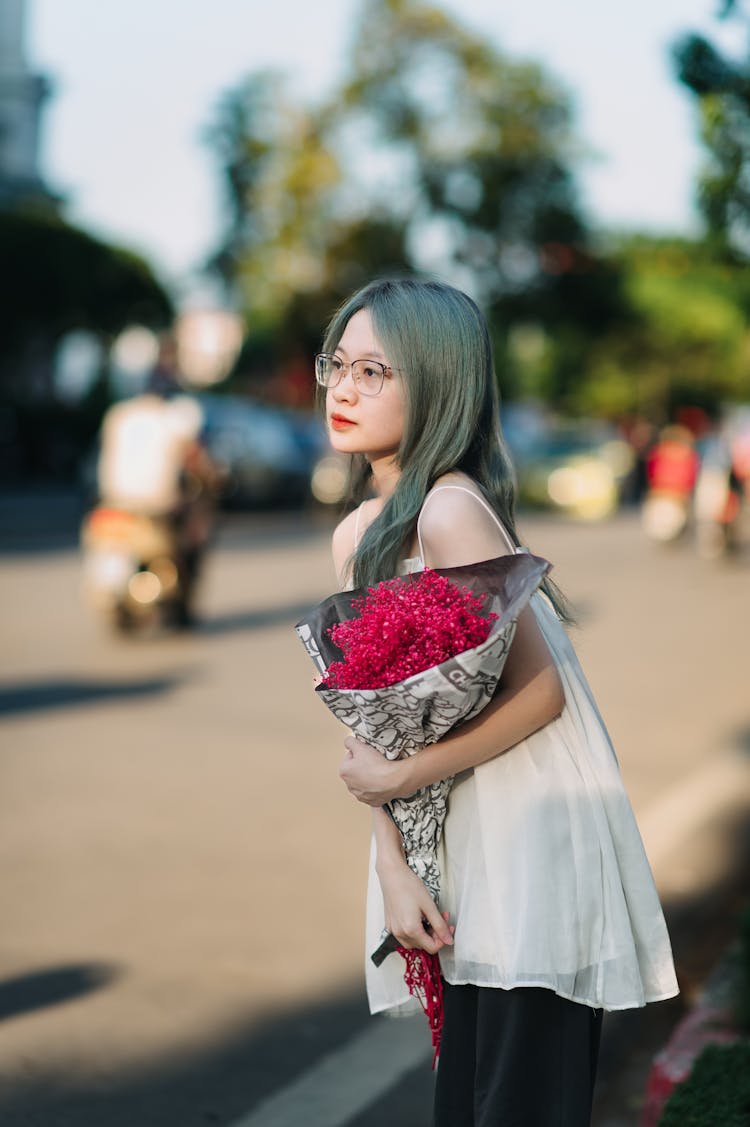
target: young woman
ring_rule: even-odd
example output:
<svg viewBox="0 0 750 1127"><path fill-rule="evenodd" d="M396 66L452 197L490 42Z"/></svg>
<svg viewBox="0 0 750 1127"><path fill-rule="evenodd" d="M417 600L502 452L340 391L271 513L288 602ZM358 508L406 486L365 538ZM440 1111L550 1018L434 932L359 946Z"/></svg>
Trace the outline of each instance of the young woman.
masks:
<svg viewBox="0 0 750 1127"><path fill-rule="evenodd" d="M563 600L548 582L518 620L517 632L495 697L479 716L412 758L390 762L356 738L348 738L340 774L353 798L372 807L373 843L368 901L368 953L375 949L384 926L405 946L439 953L445 988L445 1017L436 1084L435 1127L586 1127L590 1119L602 1010L635 1007L678 992L664 919L611 745L563 626ZM460 566L521 550L515 527L512 471L501 440L495 376L487 325L472 299L443 283L401 279L374 282L355 294L334 316L316 364L332 446L351 457L355 485L364 501L338 525L333 537L334 564L343 586L365 586L408 570ZM405 862L399 833L381 805L448 776L455 776L439 859L442 882L440 910ZM368 993L372 1012L402 1007L409 1002L401 960L393 954L377 969L367 960Z"/></svg>

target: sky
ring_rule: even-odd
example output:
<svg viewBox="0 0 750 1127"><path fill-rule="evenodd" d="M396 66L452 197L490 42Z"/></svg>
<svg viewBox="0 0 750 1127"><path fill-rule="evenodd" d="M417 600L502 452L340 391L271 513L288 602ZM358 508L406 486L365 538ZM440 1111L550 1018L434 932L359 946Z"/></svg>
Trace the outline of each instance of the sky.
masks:
<svg viewBox="0 0 750 1127"><path fill-rule="evenodd" d="M96 233L145 253L161 276L186 303L199 288L198 269L216 243L221 223L221 176L203 135L221 94L250 72L271 67L285 71L300 98L323 97L342 73L359 9L359 0L73 0L28 0L26 50L31 67L50 76L55 87L43 120L41 170L49 185L67 198L67 216ZM690 233L698 230L693 183L702 158L694 104L673 75L669 48L685 30L702 30L731 48L737 44L737 26L713 19L719 0L635 0L614 4L591 0L442 0L441 7L512 57L535 59L570 92L582 155L577 177L586 211L594 227Z"/></svg>

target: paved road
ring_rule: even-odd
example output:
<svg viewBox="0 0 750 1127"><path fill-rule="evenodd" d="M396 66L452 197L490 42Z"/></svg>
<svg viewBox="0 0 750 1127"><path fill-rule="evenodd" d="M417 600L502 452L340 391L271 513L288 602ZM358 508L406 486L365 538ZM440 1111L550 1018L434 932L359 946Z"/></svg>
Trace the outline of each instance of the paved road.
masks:
<svg viewBox="0 0 750 1127"><path fill-rule="evenodd" d="M347 799L336 776L343 734L310 692L311 668L290 627L302 611L332 589L326 522L298 516L236 517L227 522L204 579L202 627L191 636L125 642L108 636L80 604L78 560L67 529L70 512L53 507L24 527L0 560L4 644L0 670L2 764L0 874L0 1122L7 1127L190 1127L210 1123L238 1127L428 1127L431 1080L420 1027L369 1020L362 990L361 941L368 814ZM730 935L742 897L748 854L750 706L747 689L750 566L703 564L685 550L662 553L643 541L632 515L602 526L568 525L537 517L521 527L533 549L555 561L557 579L580 609L576 642L613 735L666 906L686 998ZM632 1127L649 1053L681 1011L677 1001L609 1022L596 1127Z"/></svg>

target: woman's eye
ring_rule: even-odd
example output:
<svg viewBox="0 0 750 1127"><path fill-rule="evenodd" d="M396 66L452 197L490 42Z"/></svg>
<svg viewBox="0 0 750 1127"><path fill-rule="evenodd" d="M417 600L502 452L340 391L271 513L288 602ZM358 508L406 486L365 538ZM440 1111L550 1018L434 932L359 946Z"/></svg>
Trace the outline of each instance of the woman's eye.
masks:
<svg viewBox="0 0 750 1127"><path fill-rule="evenodd" d="M332 358L330 362L331 371L335 373L339 373L342 368L342 361L337 358Z"/></svg>

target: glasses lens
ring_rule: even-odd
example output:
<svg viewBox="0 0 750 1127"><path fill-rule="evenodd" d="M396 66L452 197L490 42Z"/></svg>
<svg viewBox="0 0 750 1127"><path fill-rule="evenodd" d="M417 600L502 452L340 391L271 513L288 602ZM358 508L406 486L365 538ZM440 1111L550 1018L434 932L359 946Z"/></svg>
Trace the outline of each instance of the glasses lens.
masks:
<svg viewBox="0 0 750 1127"><path fill-rule="evenodd" d="M318 354L315 358L315 370L317 382L323 386L327 387L335 385L340 377L340 363L336 363L335 358L325 354Z"/></svg>
<svg viewBox="0 0 750 1127"><path fill-rule="evenodd" d="M377 362L359 360L353 366L353 376L362 395L378 395L382 389L385 368Z"/></svg>

